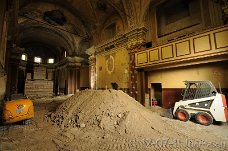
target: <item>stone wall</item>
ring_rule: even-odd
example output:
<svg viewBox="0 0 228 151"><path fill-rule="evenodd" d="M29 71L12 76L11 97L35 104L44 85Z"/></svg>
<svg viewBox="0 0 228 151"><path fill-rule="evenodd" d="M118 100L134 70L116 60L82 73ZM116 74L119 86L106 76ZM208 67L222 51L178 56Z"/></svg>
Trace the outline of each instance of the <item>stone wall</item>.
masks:
<svg viewBox="0 0 228 151"><path fill-rule="evenodd" d="M53 81L45 80L26 80L25 83L25 92L26 96L31 97L44 97L53 96Z"/></svg>
<svg viewBox="0 0 228 151"><path fill-rule="evenodd" d="M30 79L31 75L30 72L28 75L27 73L27 78L25 82L25 95L32 98L36 97L46 97L53 96L53 81L51 80L46 79L46 67L42 66L37 66L35 67L34 68L34 78L32 79Z"/></svg>
<svg viewBox="0 0 228 151"><path fill-rule="evenodd" d="M46 79L46 67L34 67L34 79Z"/></svg>
<svg viewBox="0 0 228 151"><path fill-rule="evenodd" d="M96 61L97 81L97 87L98 89L103 88L112 88L111 83L117 83L120 89L121 88L128 88L129 78L129 63L128 65L129 60L129 56L127 50L123 48L121 48L116 51L111 53L103 53L96 56Z"/></svg>

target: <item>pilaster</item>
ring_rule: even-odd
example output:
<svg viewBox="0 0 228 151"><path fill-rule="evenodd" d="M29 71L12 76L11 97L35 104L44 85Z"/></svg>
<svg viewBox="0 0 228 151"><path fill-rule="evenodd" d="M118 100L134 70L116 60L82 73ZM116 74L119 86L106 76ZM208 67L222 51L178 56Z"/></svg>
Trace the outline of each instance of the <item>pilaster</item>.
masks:
<svg viewBox="0 0 228 151"><path fill-rule="evenodd" d="M126 33L126 37L128 38L127 48L129 55L130 60L129 61L130 78L129 79L129 87L130 95L142 104L144 105L145 95L145 91L143 88L144 78L145 80L143 72L136 70L135 65L136 67L135 53L141 51L145 50L145 38L147 30L145 27L139 27L141 28L136 28Z"/></svg>

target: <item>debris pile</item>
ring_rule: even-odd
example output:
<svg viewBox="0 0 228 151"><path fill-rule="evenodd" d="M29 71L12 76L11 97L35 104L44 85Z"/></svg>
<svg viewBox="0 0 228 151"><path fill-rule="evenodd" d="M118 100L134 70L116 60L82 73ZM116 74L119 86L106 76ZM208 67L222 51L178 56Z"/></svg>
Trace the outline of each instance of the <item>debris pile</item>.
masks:
<svg viewBox="0 0 228 151"><path fill-rule="evenodd" d="M155 128L160 129L162 121L158 114L151 114L151 112L143 107L140 103L123 92L115 90L86 90L82 91L71 97L58 107L56 111L50 115L50 118L53 123L59 126L63 129L68 128L72 128L76 127L81 128L93 128L97 127L105 131L112 132L117 132L118 134L137 135L145 135L151 133L147 136L155 135L159 136L159 131L154 131Z"/></svg>

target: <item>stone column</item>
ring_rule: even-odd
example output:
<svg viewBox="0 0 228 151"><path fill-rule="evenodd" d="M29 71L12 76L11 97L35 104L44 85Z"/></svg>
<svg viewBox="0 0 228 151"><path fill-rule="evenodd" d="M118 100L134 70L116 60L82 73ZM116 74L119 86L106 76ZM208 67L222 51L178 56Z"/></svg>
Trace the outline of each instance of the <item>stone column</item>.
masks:
<svg viewBox="0 0 228 151"><path fill-rule="evenodd" d="M89 80L90 84L90 88L92 89L96 89L96 57L93 55L92 54L89 58L89 74L90 80L89 78L90 82Z"/></svg>
<svg viewBox="0 0 228 151"><path fill-rule="evenodd" d="M68 85L67 83L68 87L67 87L68 89L68 93L71 94L75 94L79 91L80 87L80 68L76 67L69 66L67 69L68 70L67 74L68 72Z"/></svg>
<svg viewBox="0 0 228 151"><path fill-rule="evenodd" d="M14 48L10 48L7 50L11 52L9 52L9 57L10 57L8 61L6 62L8 62L7 75L7 95L11 94L12 93L17 93L18 76L18 73L19 65L21 61L21 54L23 53L24 49L14 46L12 47Z"/></svg>
<svg viewBox="0 0 228 151"><path fill-rule="evenodd" d="M25 83L26 75L26 66L27 62L23 61L20 61L19 68L18 79L18 83L17 87L18 89L18 93L23 93L24 94Z"/></svg>
<svg viewBox="0 0 228 151"><path fill-rule="evenodd" d="M66 76L66 79L60 79L62 76L59 75L59 86L63 87L63 84L65 88L64 93L65 94L73 94L78 93L76 92L80 90L80 70L82 63L82 62L84 59L80 57L75 57L77 56L73 57L68 57L63 60L58 64L58 68L60 72L59 74L60 74L64 72ZM60 81L63 80L65 81Z"/></svg>
<svg viewBox="0 0 228 151"><path fill-rule="evenodd" d="M56 96L59 95L59 74L60 70L59 69L55 69L57 70L54 70L54 93Z"/></svg>
<svg viewBox="0 0 228 151"><path fill-rule="evenodd" d="M93 89L97 89L96 80L97 80L96 71L96 58L95 53L96 51L94 46L91 47L86 50L86 53L90 56L89 59L89 78L90 78L89 80L90 84L90 88Z"/></svg>

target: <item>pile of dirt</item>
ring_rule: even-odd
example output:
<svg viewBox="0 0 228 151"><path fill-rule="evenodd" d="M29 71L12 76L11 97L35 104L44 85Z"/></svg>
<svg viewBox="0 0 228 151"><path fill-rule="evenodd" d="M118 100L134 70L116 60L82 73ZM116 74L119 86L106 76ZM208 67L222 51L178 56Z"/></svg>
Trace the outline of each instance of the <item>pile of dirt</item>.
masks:
<svg viewBox="0 0 228 151"><path fill-rule="evenodd" d="M225 134L221 136L211 135L214 137L208 137L208 128L204 126L190 122L185 123L178 120L170 119L160 116L161 108L154 108L154 111L147 109L134 99L128 95L121 91L113 90L86 90L80 92L63 102L56 110L56 111L49 114L49 119L53 124L58 126L61 128L61 132L53 140L59 150L77 150L84 151L93 149L97 151L112 150L110 151L123 150L129 151L130 150L176 150L223 150L227 148L226 146L221 148L211 148L206 145L210 144L218 144L217 141L221 139L225 143L228 138L224 138ZM207 144L205 145L197 145L199 144Z"/></svg>
<svg viewBox="0 0 228 151"><path fill-rule="evenodd" d="M158 136L161 134L158 129L161 129L162 123L161 119L158 114L151 114L151 112L143 107L142 105L125 93L121 91L113 90L86 90L82 91L71 97L58 107L56 111L50 115L50 118L53 123L59 126L63 129L68 128L72 128L76 127L80 128L97 127L105 131L114 132L119 134L136 135L144 135L152 136L150 135Z"/></svg>

